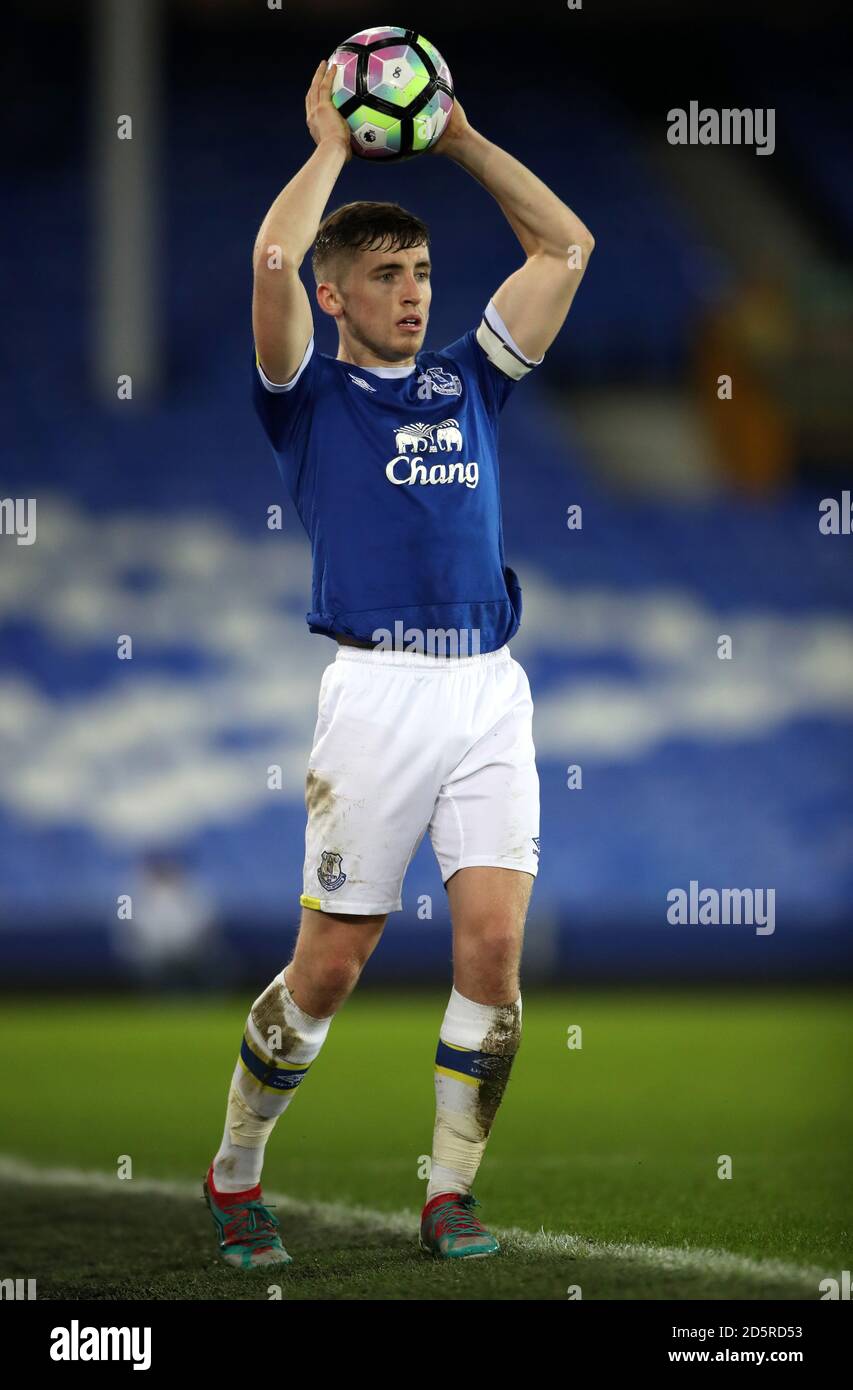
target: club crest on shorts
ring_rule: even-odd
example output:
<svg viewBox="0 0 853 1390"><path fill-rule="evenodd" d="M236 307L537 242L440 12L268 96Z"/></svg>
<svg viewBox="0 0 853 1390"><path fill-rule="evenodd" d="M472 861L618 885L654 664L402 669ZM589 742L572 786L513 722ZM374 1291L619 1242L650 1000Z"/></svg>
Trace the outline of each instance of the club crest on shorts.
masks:
<svg viewBox="0 0 853 1390"><path fill-rule="evenodd" d="M341 870L342 857L340 853L328 851L324 851L321 855L320 865L317 871L320 883L327 892L331 892L343 885L347 877Z"/></svg>

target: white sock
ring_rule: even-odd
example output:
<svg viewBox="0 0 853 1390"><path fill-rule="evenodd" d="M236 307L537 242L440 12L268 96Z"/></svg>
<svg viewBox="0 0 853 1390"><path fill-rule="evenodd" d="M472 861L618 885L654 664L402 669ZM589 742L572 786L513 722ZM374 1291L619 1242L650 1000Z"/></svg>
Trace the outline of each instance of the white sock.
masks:
<svg viewBox="0 0 853 1390"><path fill-rule="evenodd" d="M441 1028L435 1064L436 1113L431 1169L426 1201L444 1191L470 1192L480 1164L498 1106L502 1098L521 1035L522 1007L521 994L513 1004L487 1005L466 998L453 988Z"/></svg>
<svg viewBox="0 0 853 1390"><path fill-rule="evenodd" d="M318 1020L304 1012L294 1001L287 987L283 969L254 1003L247 1019L241 1051L231 1080L223 1138L213 1163L213 1183L219 1192L238 1192L253 1188L260 1180L266 1142L277 1120L291 1102L298 1086L322 1047L334 1016Z"/></svg>

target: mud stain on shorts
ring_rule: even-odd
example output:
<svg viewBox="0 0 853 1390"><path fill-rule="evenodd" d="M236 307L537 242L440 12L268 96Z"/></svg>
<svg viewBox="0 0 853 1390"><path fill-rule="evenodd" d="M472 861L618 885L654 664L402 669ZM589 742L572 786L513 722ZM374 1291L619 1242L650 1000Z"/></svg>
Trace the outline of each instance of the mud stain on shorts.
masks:
<svg viewBox="0 0 853 1390"><path fill-rule="evenodd" d="M305 796L307 812L311 815L322 816L328 814L335 804L337 797L330 781L318 773L313 769L309 769L306 779L306 791Z"/></svg>

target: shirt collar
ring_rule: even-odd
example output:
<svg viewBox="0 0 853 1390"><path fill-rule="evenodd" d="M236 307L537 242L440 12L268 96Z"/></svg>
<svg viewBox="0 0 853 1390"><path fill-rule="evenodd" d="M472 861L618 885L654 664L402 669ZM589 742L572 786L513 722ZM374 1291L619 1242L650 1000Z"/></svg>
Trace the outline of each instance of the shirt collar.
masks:
<svg viewBox="0 0 853 1390"><path fill-rule="evenodd" d="M352 370L370 372L378 376L388 378L395 378L406 377L416 370L416 366L414 365L407 367L385 367L379 368L362 366L349 363L342 363Z"/></svg>

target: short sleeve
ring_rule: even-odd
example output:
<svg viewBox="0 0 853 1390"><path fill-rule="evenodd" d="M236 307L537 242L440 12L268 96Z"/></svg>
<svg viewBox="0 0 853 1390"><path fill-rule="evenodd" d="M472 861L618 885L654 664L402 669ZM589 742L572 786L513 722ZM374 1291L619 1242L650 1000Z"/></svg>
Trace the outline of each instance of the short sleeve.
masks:
<svg viewBox="0 0 853 1390"><path fill-rule="evenodd" d="M517 383L544 360L544 356L534 360L526 356L516 343L490 299L477 330L472 330L445 350L446 355L472 366L477 375L487 407L495 416L502 410Z"/></svg>
<svg viewBox="0 0 853 1390"><path fill-rule="evenodd" d="M317 387L318 357L312 335L298 369L289 382L282 384L273 383L266 376L260 364L257 351L253 351L252 375L253 379L253 398L256 410L273 449L280 452L291 446L310 419Z"/></svg>

